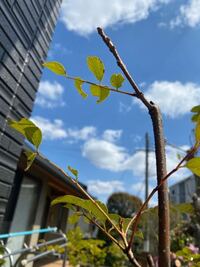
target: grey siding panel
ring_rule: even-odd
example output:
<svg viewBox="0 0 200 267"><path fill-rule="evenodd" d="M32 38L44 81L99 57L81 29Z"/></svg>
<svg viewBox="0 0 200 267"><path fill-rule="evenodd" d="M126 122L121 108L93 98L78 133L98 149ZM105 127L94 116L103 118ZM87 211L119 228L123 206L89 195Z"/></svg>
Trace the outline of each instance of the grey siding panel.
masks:
<svg viewBox="0 0 200 267"><path fill-rule="evenodd" d="M17 0L0 0L0 221L3 220L13 183L14 184L18 161L22 150L23 137L7 126L7 118L17 119L30 116L33 106L42 72L42 63L46 57L59 12L59 8L62 0L31 0L27 1Z"/></svg>

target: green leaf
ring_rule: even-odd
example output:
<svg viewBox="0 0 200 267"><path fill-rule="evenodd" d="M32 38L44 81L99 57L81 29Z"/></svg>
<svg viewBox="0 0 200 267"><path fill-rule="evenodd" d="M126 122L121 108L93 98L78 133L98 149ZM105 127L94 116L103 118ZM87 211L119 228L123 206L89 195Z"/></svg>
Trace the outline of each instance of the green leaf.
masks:
<svg viewBox="0 0 200 267"><path fill-rule="evenodd" d="M88 95L84 92L82 88L82 83L83 85L84 81L82 81L80 77L76 77L74 81L74 84L78 92L84 99L87 98Z"/></svg>
<svg viewBox="0 0 200 267"><path fill-rule="evenodd" d="M190 203L183 203L179 204L175 204L171 207L174 208L180 212L181 213L192 214L194 213L194 209L192 204Z"/></svg>
<svg viewBox="0 0 200 267"><path fill-rule="evenodd" d="M194 106L191 110L191 112L196 113L200 113L200 105L196 105L198 106Z"/></svg>
<svg viewBox="0 0 200 267"><path fill-rule="evenodd" d="M87 57L87 64L89 69L94 75L97 79L97 80L101 81L103 79L104 73L105 71L103 62L98 57L94 56L91 56Z"/></svg>
<svg viewBox="0 0 200 267"><path fill-rule="evenodd" d="M195 129L195 139L197 143L200 142L200 119L198 118Z"/></svg>
<svg viewBox="0 0 200 267"><path fill-rule="evenodd" d="M20 133L31 143L37 148L38 148L42 140L42 133L40 129L30 120L26 118L23 118L19 121L9 120L8 122L9 126L13 128Z"/></svg>
<svg viewBox="0 0 200 267"><path fill-rule="evenodd" d="M84 209L90 213L97 219L104 223L106 221L106 217L96 206L91 200L85 199L80 198L75 196L70 195L67 195L59 197L52 201L51 205L54 205L60 203L69 203L80 207ZM98 204L107 215L108 213L108 211L106 206L102 203L100 201L96 201Z"/></svg>
<svg viewBox="0 0 200 267"><path fill-rule="evenodd" d="M68 165L68 169L76 178L77 180L78 178L78 171L75 169L69 166Z"/></svg>
<svg viewBox="0 0 200 267"><path fill-rule="evenodd" d="M26 171L30 168L37 155L37 153L29 151L26 151L24 152L27 158L27 164L25 170Z"/></svg>
<svg viewBox="0 0 200 267"><path fill-rule="evenodd" d="M185 166L186 167L195 174L199 176L200 176L200 157L195 157L197 158L193 158L186 163Z"/></svg>
<svg viewBox="0 0 200 267"><path fill-rule="evenodd" d="M141 239L144 239L144 235L143 235L142 231L139 230L135 232L135 237L137 237Z"/></svg>
<svg viewBox="0 0 200 267"><path fill-rule="evenodd" d="M80 214L79 213L76 213L72 214L72 215L68 217L68 222L71 224L75 224L79 221L80 217Z"/></svg>
<svg viewBox="0 0 200 267"><path fill-rule="evenodd" d="M121 74L113 74L110 79L110 82L112 86L118 89L121 87L125 79L124 78Z"/></svg>
<svg viewBox="0 0 200 267"><path fill-rule="evenodd" d="M97 101L97 103L100 103L104 101L110 94L110 90L105 87L101 87L97 85L91 85L90 88L91 94L94 96L100 98Z"/></svg>
<svg viewBox="0 0 200 267"><path fill-rule="evenodd" d="M191 119L193 123L194 122L197 122L200 114L198 113L199 114L194 114Z"/></svg>
<svg viewBox="0 0 200 267"><path fill-rule="evenodd" d="M54 61L50 61L52 62L47 62L43 63L43 66L47 68L53 72L54 73L58 75L61 75L65 76L67 75L66 71L64 67L61 63Z"/></svg>
<svg viewBox="0 0 200 267"><path fill-rule="evenodd" d="M122 226L123 229L125 233L126 231L126 230L131 220L131 218L124 218L117 214L109 214L109 216L112 221L115 225L119 227L121 222Z"/></svg>

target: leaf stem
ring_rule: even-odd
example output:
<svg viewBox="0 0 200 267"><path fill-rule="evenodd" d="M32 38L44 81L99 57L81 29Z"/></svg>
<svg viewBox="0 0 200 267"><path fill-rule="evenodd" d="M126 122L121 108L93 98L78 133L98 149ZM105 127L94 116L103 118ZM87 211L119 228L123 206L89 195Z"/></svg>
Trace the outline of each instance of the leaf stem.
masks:
<svg viewBox="0 0 200 267"><path fill-rule="evenodd" d="M76 81L75 80L84 82L85 83L90 85L94 85L98 86L102 88L105 88L113 92L119 93L132 96L133 97L137 97L136 94L124 91L119 90L105 86L106 85L97 84L93 82L87 81L89 80L79 79L75 77L66 75L65 78L70 79L68 80L72 80Z"/></svg>

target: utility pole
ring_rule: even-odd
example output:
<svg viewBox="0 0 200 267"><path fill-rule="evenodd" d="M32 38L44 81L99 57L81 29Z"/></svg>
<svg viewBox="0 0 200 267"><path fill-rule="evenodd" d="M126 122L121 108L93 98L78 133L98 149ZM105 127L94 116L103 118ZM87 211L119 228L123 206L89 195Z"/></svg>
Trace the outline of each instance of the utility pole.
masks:
<svg viewBox="0 0 200 267"><path fill-rule="evenodd" d="M147 132L145 135L145 198L146 200L149 194L149 136ZM148 220L148 216L147 214L147 219L145 227L145 231L144 244L144 251L149 252L149 235ZM148 207L149 206L145 207L148 208Z"/></svg>

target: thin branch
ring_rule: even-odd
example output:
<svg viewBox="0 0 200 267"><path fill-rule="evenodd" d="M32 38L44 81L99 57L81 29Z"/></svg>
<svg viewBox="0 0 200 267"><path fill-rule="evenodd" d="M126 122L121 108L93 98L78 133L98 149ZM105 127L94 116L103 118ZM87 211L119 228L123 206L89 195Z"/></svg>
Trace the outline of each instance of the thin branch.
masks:
<svg viewBox="0 0 200 267"><path fill-rule="evenodd" d="M65 176L71 180L71 182L73 182L87 198L93 203L106 218L111 224L119 234L122 238L123 234L122 233L112 221L109 216L98 204L87 192L87 191L84 190L84 188L82 188L80 184L69 175L61 168L56 164L51 161L43 156L38 152L37 154L41 157L46 160L54 166Z"/></svg>
<svg viewBox="0 0 200 267"><path fill-rule="evenodd" d="M120 68L129 82L133 89L134 89L136 97L138 97L144 104L149 110L153 107L153 103L149 102L139 88L129 73L118 52L116 48L113 44L109 37L105 34L102 28L98 27L97 30L102 39L109 49L115 58L117 62L117 64Z"/></svg>
<svg viewBox="0 0 200 267"><path fill-rule="evenodd" d="M83 79L79 79L75 77L69 76L68 75L64 77L71 80L74 80L75 82L75 80L84 82L85 83L91 85L99 86L99 87L108 89L110 91L123 94L128 95L133 97L137 97L138 96L134 93L132 93L124 91L119 90L103 85L94 83Z"/></svg>
<svg viewBox="0 0 200 267"><path fill-rule="evenodd" d="M180 168L181 168L184 161L185 161L198 149L199 145L198 146L194 146L190 151L177 165L174 169L169 172L166 176L161 179L160 183L155 187L149 195L148 197L143 204L135 217L134 216L129 224L129 227L134 221L132 232L129 243L129 248L130 250L134 239L135 232L137 231L138 224L143 211L147 205L150 200L153 196L167 179Z"/></svg>

